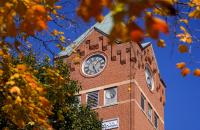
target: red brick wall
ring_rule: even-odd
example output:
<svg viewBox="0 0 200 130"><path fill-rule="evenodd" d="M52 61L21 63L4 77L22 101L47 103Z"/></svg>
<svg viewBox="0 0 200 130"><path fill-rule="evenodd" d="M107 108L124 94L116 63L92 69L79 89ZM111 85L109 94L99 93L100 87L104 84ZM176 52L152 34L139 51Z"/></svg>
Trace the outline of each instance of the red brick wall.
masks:
<svg viewBox="0 0 200 130"><path fill-rule="evenodd" d="M165 93L164 94L165 89L163 85L160 80L159 71L157 67L156 60L153 54L153 49L151 45L143 49L138 45L134 43L112 44L114 45L109 44L108 38L97 31L93 29L93 32L87 36L77 49L76 48L77 53L73 53L70 57L63 59L70 64L71 72L71 78L79 81L82 86L81 96L81 100L84 105L86 102L86 92L94 88L99 87L99 106L96 110L103 119L109 119L118 117L120 121L120 130L130 130L130 119L132 120L131 124L133 130L154 130L153 123L152 119L152 123L148 120L144 112L139 108L140 102L140 97L142 92L148 100L146 103L146 107L149 101L161 119L164 119L164 113ZM94 77L88 77L83 74L81 70L82 63L86 58L95 53L101 53L105 55L107 60L107 64L104 70L98 75ZM131 111L130 108L130 92L128 91L129 83L117 86L118 98L118 104L110 106L104 107L104 88L101 88L101 86L108 87L103 85L118 83L124 81L130 80L134 80L138 83L131 83L131 101ZM149 64L153 73L154 77L154 81L155 87L153 91L149 90L147 86L144 70L145 70L145 64ZM78 52L81 57L79 63L74 64L72 59L76 56ZM159 130L164 130L164 125L159 119Z"/></svg>

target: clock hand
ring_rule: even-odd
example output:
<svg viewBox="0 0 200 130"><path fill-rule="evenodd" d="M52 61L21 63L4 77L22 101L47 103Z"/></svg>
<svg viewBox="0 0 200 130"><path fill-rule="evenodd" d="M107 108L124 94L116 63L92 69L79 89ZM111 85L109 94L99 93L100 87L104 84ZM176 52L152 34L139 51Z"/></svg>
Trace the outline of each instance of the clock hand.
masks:
<svg viewBox="0 0 200 130"><path fill-rule="evenodd" d="M95 65L100 61L98 61L93 65Z"/></svg>
<svg viewBox="0 0 200 130"><path fill-rule="evenodd" d="M97 71L94 65L93 66L94 71L95 69L95 73L97 73Z"/></svg>

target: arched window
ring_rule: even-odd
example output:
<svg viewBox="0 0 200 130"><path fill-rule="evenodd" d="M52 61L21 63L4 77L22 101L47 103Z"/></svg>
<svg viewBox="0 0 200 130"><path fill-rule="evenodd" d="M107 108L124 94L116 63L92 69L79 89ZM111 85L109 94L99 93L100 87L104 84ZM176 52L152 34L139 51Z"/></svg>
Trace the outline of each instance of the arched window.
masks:
<svg viewBox="0 0 200 130"><path fill-rule="evenodd" d="M145 68L145 74L146 80L148 87L151 91L154 89L154 82L152 72L149 65L147 64Z"/></svg>

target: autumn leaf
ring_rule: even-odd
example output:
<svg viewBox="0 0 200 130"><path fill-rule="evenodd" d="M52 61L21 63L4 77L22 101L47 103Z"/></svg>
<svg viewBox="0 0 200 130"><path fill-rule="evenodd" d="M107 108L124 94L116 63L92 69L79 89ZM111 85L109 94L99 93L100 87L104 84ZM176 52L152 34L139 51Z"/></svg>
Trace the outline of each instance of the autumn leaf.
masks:
<svg viewBox="0 0 200 130"><path fill-rule="evenodd" d="M194 10L187 15L191 18L200 18L200 10L198 9L196 9Z"/></svg>
<svg viewBox="0 0 200 130"><path fill-rule="evenodd" d="M3 56L4 54L3 50L0 49L0 56Z"/></svg>
<svg viewBox="0 0 200 130"><path fill-rule="evenodd" d="M15 104L17 104L21 105L22 100L21 99L19 96L17 96L15 102Z"/></svg>
<svg viewBox="0 0 200 130"><path fill-rule="evenodd" d="M198 77L200 77L200 69L195 69L193 74Z"/></svg>
<svg viewBox="0 0 200 130"><path fill-rule="evenodd" d="M116 23L112 29L110 36L111 41L117 40L116 39L116 38L121 40L125 41L129 38L127 37L131 37L128 35L128 29L125 23L121 22L120 23Z"/></svg>
<svg viewBox="0 0 200 130"><path fill-rule="evenodd" d="M155 38L153 39L158 39L159 37L159 33L162 32L166 34L170 33L169 32L169 29L167 23L163 20L159 18L154 17L150 14L147 14L145 18L145 24L146 30L150 37Z"/></svg>
<svg viewBox="0 0 200 130"><path fill-rule="evenodd" d="M3 70L0 70L0 76L2 76L4 72Z"/></svg>
<svg viewBox="0 0 200 130"><path fill-rule="evenodd" d="M144 33L142 29L134 23L130 23L128 26L128 27L131 32L130 31L131 38L134 42L138 42L142 41L144 37Z"/></svg>
<svg viewBox="0 0 200 130"><path fill-rule="evenodd" d="M49 105L49 101L44 97L40 96L39 99L44 107L50 106Z"/></svg>
<svg viewBox="0 0 200 130"><path fill-rule="evenodd" d="M185 45L179 45L179 47L178 48L180 53L184 53L188 52L188 47Z"/></svg>
<svg viewBox="0 0 200 130"><path fill-rule="evenodd" d="M54 8L59 10L62 9L62 6L57 6L59 5L53 7L56 7Z"/></svg>
<svg viewBox="0 0 200 130"><path fill-rule="evenodd" d="M184 32L176 35L180 40L182 42L184 42L190 44L192 43L192 39L191 35L187 32L186 28L182 26L180 26L180 29Z"/></svg>
<svg viewBox="0 0 200 130"><path fill-rule="evenodd" d="M93 17L99 22L103 20L103 17L101 12L102 12L104 6L108 6L106 7L110 6L111 2L110 0L99 0L99 2L97 2L93 0L82 0L79 7L78 6L77 13L78 15L83 18L84 21L88 22L91 17Z"/></svg>
<svg viewBox="0 0 200 130"><path fill-rule="evenodd" d="M12 87L9 91L11 94L15 94L20 95L21 93L20 88L16 86Z"/></svg>
<svg viewBox="0 0 200 130"><path fill-rule="evenodd" d="M59 31L55 29L54 29L51 34L55 36L57 36L59 33Z"/></svg>
<svg viewBox="0 0 200 130"><path fill-rule="evenodd" d="M177 11L176 10L173 6L173 5L175 2L175 0L171 1L173 0L159 0L155 2L157 3L155 4L158 4L163 12L165 12L168 16L171 15L176 15Z"/></svg>
<svg viewBox="0 0 200 130"><path fill-rule="evenodd" d="M15 67L17 68L19 72L25 72L27 69L26 65L22 64L20 64Z"/></svg>
<svg viewBox="0 0 200 130"><path fill-rule="evenodd" d="M100 23L101 22L103 21L104 17L103 15L99 15L95 17L96 21Z"/></svg>
<svg viewBox="0 0 200 130"><path fill-rule="evenodd" d="M182 69L181 73L183 77L184 77L190 73L190 69L189 68L186 68Z"/></svg>
<svg viewBox="0 0 200 130"><path fill-rule="evenodd" d="M178 21L185 23L187 26L188 24L188 20L186 19L181 19Z"/></svg>
<svg viewBox="0 0 200 130"><path fill-rule="evenodd" d="M185 62L179 62L181 63L177 63L176 66L177 68L182 69L186 67L186 66Z"/></svg>
<svg viewBox="0 0 200 130"><path fill-rule="evenodd" d="M129 13L130 16L138 16L136 17L140 16L141 16L141 15L145 9L151 6L152 6L152 5L151 1L147 0L143 0L141 1L132 1L128 4L129 8L130 9L128 13Z"/></svg>
<svg viewBox="0 0 200 130"><path fill-rule="evenodd" d="M157 46L163 48L166 46L166 45L164 40L160 39L159 41L158 39Z"/></svg>

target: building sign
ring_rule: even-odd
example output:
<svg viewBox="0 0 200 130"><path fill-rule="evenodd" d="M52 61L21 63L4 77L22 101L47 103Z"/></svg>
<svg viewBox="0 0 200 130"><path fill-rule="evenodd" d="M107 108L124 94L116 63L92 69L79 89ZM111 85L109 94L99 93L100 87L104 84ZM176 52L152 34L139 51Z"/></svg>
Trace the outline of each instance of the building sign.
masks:
<svg viewBox="0 0 200 130"><path fill-rule="evenodd" d="M117 118L113 119L111 119L109 120L103 121L102 125L103 129L101 130L107 130L117 128L119 127L119 119Z"/></svg>

